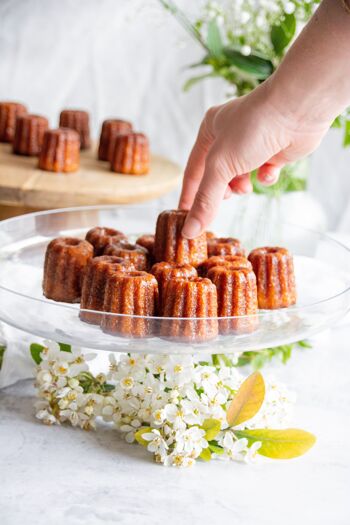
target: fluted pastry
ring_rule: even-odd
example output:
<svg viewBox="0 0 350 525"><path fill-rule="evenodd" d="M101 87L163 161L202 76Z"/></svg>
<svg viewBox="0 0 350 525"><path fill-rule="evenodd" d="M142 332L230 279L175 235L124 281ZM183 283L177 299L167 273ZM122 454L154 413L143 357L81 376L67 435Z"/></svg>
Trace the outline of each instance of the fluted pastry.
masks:
<svg viewBox="0 0 350 525"><path fill-rule="evenodd" d="M163 309L163 299L166 293L166 289L169 282L174 279L180 278L189 279L197 276L197 272L195 268L188 264L180 264L164 262L160 262L153 265L151 272L156 278L158 283L159 293L159 307L158 305L159 314L162 315Z"/></svg>
<svg viewBox="0 0 350 525"><path fill-rule="evenodd" d="M46 251L44 267L43 288L44 295L48 298L57 301L72 303L79 302L81 295L81 288L83 273L87 264L93 256L93 248L91 244L84 240L73 238L56 238L49 243Z"/></svg>
<svg viewBox="0 0 350 525"><path fill-rule="evenodd" d="M67 109L61 111L60 115L59 124L60 127L73 129L79 134L80 140L80 149L82 150L90 148L91 144L90 133L89 116L88 112L80 110Z"/></svg>
<svg viewBox="0 0 350 525"><path fill-rule="evenodd" d="M143 271L148 269L150 265L150 258L148 250L143 247L136 244L132 244L126 240L121 240L107 245L104 251L104 254L109 255L114 255L131 261L134 265L137 270Z"/></svg>
<svg viewBox="0 0 350 525"><path fill-rule="evenodd" d="M200 342L212 339L218 334L217 307L217 293L215 285L208 279L197 277L189 280L181 278L170 280L166 288L163 306L163 318L161 328L161 334L163 337L181 341Z"/></svg>
<svg viewBox="0 0 350 525"><path fill-rule="evenodd" d="M111 164L111 170L116 173L134 175L143 175L149 173L150 156L148 139L144 134L132 132L115 136L113 149L110 160Z"/></svg>
<svg viewBox="0 0 350 525"><path fill-rule="evenodd" d="M258 297L259 308L264 309L275 309L287 307L296 303L296 291L294 271L293 258L287 249L278 247L264 247L255 249L250 253L248 258L252 265L257 279Z"/></svg>
<svg viewBox="0 0 350 525"><path fill-rule="evenodd" d="M213 282L217 289L218 305L218 317L237 317L234 319L221 319L219 322L219 332L224 334L234 332L244 333L253 331L257 325L257 295L256 280L254 272L248 268L231 269L225 266L215 266L210 269L208 273L208 278Z"/></svg>
<svg viewBox="0 0 350 525"><path fill-rule="evenodd" d="M16 122L17 117L27 114L27 108L22 104L14 102L0 102L0 142L12 142L14 137Z"/></svg>
<svg viewBox="0 0 350 525"><path fill-rule="evenodd" d="M180 264L189 264L196 267L207 259L207 242L205 232L193 239L187 239L181 235L182 228L188 212L184 210L168 210L163 212L158 216L155 236L154 257L157 262L163 261Z"/></svg>
<svg viewBox="0 0 350 525"><path fill-rule="evenodd" d="M219 238L215 237L213 238L209 238L207 243L208 245L208 257L216 255L220 255L224 256L229 255L238 255L243 256L245 255L245 251L238 239L230 237L224 238Z"/></svg>
<svg viewBox="0 0 350 525"><path fill-rule="evenodd" d="M212 267L219 266L224 266L232 268L232 269L237 268L252 268L251 264L246 257L240 256L230 255L225 256L211 256L198 267L198 271L201 276L206 277L209 271Z"/></svg>
<svg viewBox="0 0 350 525"><path fill-rule="evenodd" d="M13 153L20 155L35 156L40 153L44 135L48 129L49 125L48 121L45 117L36 115L25 115L17 117L14 137L13 142Z"/></svg>
<svg viewBox="0 0 350 525"><path fill-rule="evenodd" d="M80 159L80 141L78 133L72 129L64 128L59 128L54 130L49 130L45 132L39 157L39 161L38 165L40 169L48 171L57 172L68 173L77 171L79 169Z"/></svg>
<svg viewBox="0 0 350 525"><path fill-rule="evenodd" d="M89 242L93 245L94 249L94 255L95 257L103 254L104 250L108 244L118 242L123 239L126 239L126 235L121 231L106 227L94 227L88 231L85 238Z"/></svg>
<svg viewBox="0 0 350 525"><path fill-rule="evenodd" d="M135 270L131 262L121 258L113 256L99 256L91 259L88 263L84 271L82 286L81 299L80 306L81 310L86 310L103 311L103 307L105 292L108 276L112 273L118 271L126 271ZM94 324L100 324L102 319L102 315L94 312L80 311L80 319L86 322Z"/></svg>
<svg viewBox="0 0 350 525"><path fill-rule="evenodd" d="M108 276L103 308L105 312L124 315L117 316L105 315L102 319L101 326L102 330L108 333L129 337L146 337L152 334L152 326L153 320L148 318L155 315L158 297L158 287L157 282L154 276L145 272L139 271L128 271L126 272L113 272Z"/></svg>
<svg viewBox="0 0 350 525"><path fill-rule="evenodd" d="M122 134L127 133L132 131L132 125L130 122L118 119L109 119L104 121L102 125L99 143L98 154L98 159L104 161L111 161L116 136Z"/></svg>

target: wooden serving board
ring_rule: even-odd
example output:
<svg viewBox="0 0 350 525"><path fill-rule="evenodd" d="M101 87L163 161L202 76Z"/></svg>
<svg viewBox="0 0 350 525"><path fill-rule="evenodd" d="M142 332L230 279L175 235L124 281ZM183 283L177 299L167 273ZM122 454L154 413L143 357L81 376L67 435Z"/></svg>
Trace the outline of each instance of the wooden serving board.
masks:
<svg viewBox="0 0 350 525"><path fill-rule="evenodd" d="M69 174L64 174L42 171L37 168L37 158L12 155L10 144L0 144L0 209L0 219L17 213L9 210L17 208L20 214L27 211L88 205L136 203L156 198L174 189L180 182L183 173L179 166L163 157L152 154L150 172L146 175L135 176L119 174L109 171L109 163L98 161L96 155L96 148L81 152L80 168L78 172Z"/></svg>

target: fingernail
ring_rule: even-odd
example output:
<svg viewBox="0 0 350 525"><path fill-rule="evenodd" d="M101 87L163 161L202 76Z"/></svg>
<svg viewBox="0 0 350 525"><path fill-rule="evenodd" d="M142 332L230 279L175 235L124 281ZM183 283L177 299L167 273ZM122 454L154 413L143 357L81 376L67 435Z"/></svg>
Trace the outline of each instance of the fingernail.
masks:
<svg viewBox="0 0 350 525"><path fill-rule="evenodd" d="M187 238L192 238L196 237L200 234L202 229L201 224L198 220L192 217L189 217L186 221L185 223L182 231L182 235Z"/></svg>

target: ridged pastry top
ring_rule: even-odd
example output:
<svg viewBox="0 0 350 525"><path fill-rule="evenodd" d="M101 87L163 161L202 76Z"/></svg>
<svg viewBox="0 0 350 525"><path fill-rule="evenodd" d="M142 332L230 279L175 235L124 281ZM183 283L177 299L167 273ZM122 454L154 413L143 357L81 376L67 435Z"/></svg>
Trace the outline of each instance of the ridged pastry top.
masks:
<svg viewBox="0 0 350 525"><path fill-rule="evenodd" d="M164 302L163 317L201 318L212 317L217 317L217 293L215 285L207 278L196 277L189 280L185 279L175 279L170 281L167 287Z"/></svg>
<svg viewBox="0 0 350 525"><path fill-rule="evenodd" d="M245 256L245 251L238 239L230 237L226 238L220 238L214 237L216 238L208 238L208 256L210 257L216 255L220 255L224 256L229 255L238 255Z"/></svg>
<svg viewBox="0 0 350 525"><path fill-rule="evenodd" d="M106 227L94 227L87 232L86 236L86 240L91 243L94 247L94 252L95 256L102 254L107 245L120 240L126 239L126 235L121 231Z"/></svg>
<svg viewBox="0 0 350 525"><path fill-rule="evenodd" d="M212 256L202 263L198 269L199 273L203 276L207 276L208 271L213 267L217 266L221 266L230 267L231 269L238 268L252 268L252 266L248 259L242 256L229 255L225 256Z"/></svg>
<svg viewBox="0 0 350 525"><path fill-rule="evenodd" d="M143 271L148 269L149 265L149 254L147 250L143 247L139 245L130 243L126 240L120 240L119 242L113 243L107 245L104 251L104 254L109 255L113 255L127 259L131 261L134 265L137 270Z"/></svg>
<svg viewBox="0 0 350 525"><path fill-rule="evenodd" d="M159 215L157 220L154 253L155 260L159 262L163 261L181 264L190 264L195 267L202 263L207 257L207 242L205 232L193 239L186 239L181 233L188 212L184 210L166 210Z"/></svg>

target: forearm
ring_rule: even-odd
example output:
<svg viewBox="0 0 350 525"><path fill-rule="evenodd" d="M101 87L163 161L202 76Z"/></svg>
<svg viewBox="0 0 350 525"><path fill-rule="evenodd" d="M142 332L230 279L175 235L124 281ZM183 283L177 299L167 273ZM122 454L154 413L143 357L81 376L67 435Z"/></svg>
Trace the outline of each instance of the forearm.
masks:
<svg viewBox="0 0 350 525"><path fill-rule="evenodd" d="M310 122L323 122L327 125L350 104L350 13L343 4L342 0L324 0L309 23L299 36L291 48L280 66L268 82L273 103L284 107L283 112L297 114L299 120L304 119Z"/></svg>

